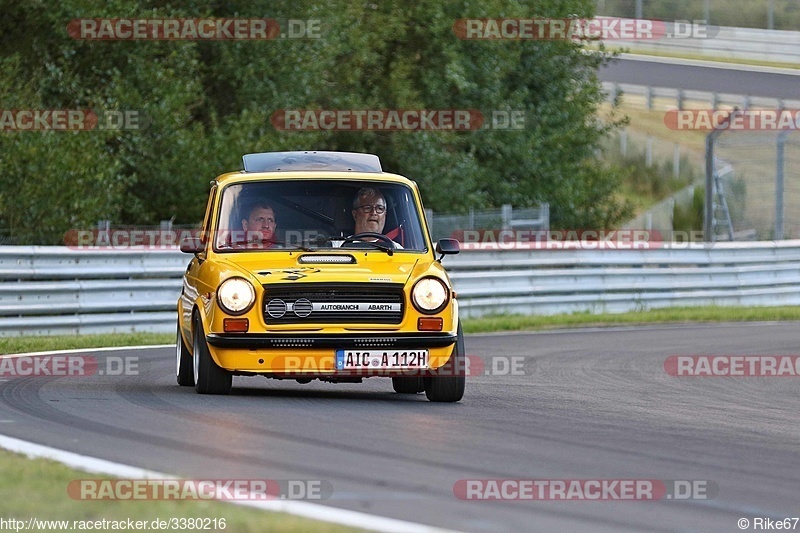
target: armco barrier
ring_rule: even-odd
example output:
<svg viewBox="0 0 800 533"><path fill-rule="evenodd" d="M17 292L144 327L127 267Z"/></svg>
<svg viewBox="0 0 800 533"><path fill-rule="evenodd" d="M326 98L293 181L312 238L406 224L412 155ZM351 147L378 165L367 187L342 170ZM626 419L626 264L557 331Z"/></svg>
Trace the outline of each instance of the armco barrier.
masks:
<svg viewBox="0 0 800 533"><path fill-rule="evenodd" d="M625 312L672 306L727 305L766 306L800 304L800 241L748 243L719 243L712 246L695 245L682 249L614 250L587 250L487 251L466 253L446 259L459 298L461 316L474 317L497 313L511 313L545 315L579 312Z"/></svg>
<svg viewBox="0 0 800 533"><path fill-rule="evenodd" d="M461 316L472 317L501 313L548 315L577 312L624 312L671 306L718 305L746 305L755 306L800 305L800 240L773 242L719 243L709 247L696 244L690 247L637 250L603 249L577 249L464 251L444 259L458 294ZM146 331L174 332L175 307L180 288L180 278L190 257L177 251L74 251L61 247L6 247L0 247L0 336Z"/></svg>
<svg viewBox="0 0 800 533"><path fill-rule="evenodd" d="M65 247L42 247L0 246L0 336L71 334L148 331L153 332L172 332L175 328L175 308L181 285L181 278L190 257L175 250L158 251L126 250L103 251L71 250Z"/></svg>
<svg viewBox="0 0 800 533"><path fill-rule="evenodd" d="M626 49L632 52L640 52L670 56L681 55L697 58L747 60L777 62L796 64L800 59L800 31L772 30L735 27L717 27L711 26L701 34L690 38L656 39L605 41L607 46Z"/></svg>

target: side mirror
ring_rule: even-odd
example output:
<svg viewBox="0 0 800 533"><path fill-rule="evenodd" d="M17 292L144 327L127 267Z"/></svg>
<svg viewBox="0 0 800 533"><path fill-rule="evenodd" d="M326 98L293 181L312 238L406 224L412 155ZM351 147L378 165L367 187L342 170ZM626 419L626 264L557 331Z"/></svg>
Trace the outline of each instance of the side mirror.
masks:
<svg viewBox="0 0 800 533"><path fill-rule="evenodd" d="M197 237L185 237L181 242L179 247L181 252L185 253L189 253L196 254L204 251L205 247L201 240Z"/></svg>
<svg viewBox="0 0 800 533"><path fill-rule="evenodd" d="M437 254L445 255L456 254L460 253L460 245L458 240L449 238L443 238L438 241L435 247L435 250Z"/></svg>

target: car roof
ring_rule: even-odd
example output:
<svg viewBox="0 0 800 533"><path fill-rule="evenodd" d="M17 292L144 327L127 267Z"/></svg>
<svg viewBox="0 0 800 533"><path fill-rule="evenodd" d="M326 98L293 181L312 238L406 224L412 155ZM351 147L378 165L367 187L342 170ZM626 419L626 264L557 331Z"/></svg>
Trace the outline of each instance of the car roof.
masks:
<svg viewBox="0 0 800 533"><path fill-rule="evenodd" d="M331 179L353 181L379 181L401 183L415 188L416 184L408 178L395 174L383 172L379 158L372 154L356 153L350 152L299 151L295 152L271 152L256 154L248 154L243 157L244 170L220 175L215 180L217 184L222 185L234 182L242 182L272 180L276 181L302 179Z"/></svg>
<svg viewBox="0 0 800 533"><path fill-rule="evenodd" d="M391 183L398 183L416 188L416 184L412 180L400 175L383 172L382 173L318 171L276 172L252 172L248 173L240 171L228 173L218 176L214 182L220 186L236 183L241 183L259 181L278 181L324 179L346 181L377 181Z"/></svg>
<svg viewBox="0 0 800 533"><path fill-rule="evenodd" d="M289 152L273 152L248 154L243 156L243 166L244 172L283 172L316 170L381 173L382 169L379 158L375 154L329 151L291 151Z"/></svg>

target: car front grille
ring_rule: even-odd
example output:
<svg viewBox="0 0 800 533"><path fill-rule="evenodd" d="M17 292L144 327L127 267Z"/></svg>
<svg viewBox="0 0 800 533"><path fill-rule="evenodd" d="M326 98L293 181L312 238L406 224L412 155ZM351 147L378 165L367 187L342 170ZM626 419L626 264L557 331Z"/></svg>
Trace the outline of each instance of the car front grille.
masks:
<svg viewBox="0 0 800 533"><path fill-rule="evenodd" d="M385 324L398 324L402 321L404 310L403 284L374 283L366 284L312 284L295 284L264 285L264 298L262 304L262 312L267 325L317 323L356 324L374 323Z"/></svg>

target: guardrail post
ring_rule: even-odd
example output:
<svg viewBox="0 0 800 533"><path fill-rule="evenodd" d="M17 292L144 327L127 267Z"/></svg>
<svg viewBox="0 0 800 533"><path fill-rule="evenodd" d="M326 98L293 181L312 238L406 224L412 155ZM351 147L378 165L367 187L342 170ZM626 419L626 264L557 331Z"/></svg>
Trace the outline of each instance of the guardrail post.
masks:
<svg viewBox="0 0 800 533"><path fill-rule="evenodd" d="M97 224L97 228L98 232L96 243L98 245L110 245L110 220L99 220Z"/></svg>
<svg viewBox="0 0 800 533"><path fill-rule="evenodd" d="M792 130L784 130L778 136L776 150L776 183L775 216L775 240L783 240L784 201L784 147L787 135Z"/></svg>
<svg viewBox="0 0 800 533"><path fill-rule="evenodd" d="M646 139L646 167L652 167L653 161L652 149L653 149L653 137L648 135Z"/></svg>
<svg viewBox="0 0 800 533"><path fill-rule="evenodd" d="M541 206L541 212L542 222L541 226L543 230L549 231L549 222L550 216L549 207L549 203L542 203Z"/></svg>
<svg viewBox="0 0 800 533"><path fill-rule="evenodd" d="M646 88L646 109L648 110L652 110L653 104L653 87L648 85Z"/></svg>
<svg viewBox="0 0 800 533"><path fill-rule="evenodd" d="M673 176L677 179L680 175L680 143L674 143L673 156Z"/></svg>
<svg viewBox="0 0 800 533"><path fill-rule="evenodd" d="M685 97L683 89L678 89L677 91L676 100L677 102L677 106L679 110L683 110L684 108L684 101Z"/></svg>
<svg viewBox="0 0 800 533"><path fill-rule="evenodd" d="M718 108L720 101L719 93L715 92L713 94L712 92L711 106L712 110L716 110Z"/></svg>
<svg viewBox="0 0 800 533"><path fill-rule="evenodd" d="M501 226L503 230L511 229L512 225L511 223L513 217L512 208L512 204L503 204L501 208Z"/></svg>
<svg viewBox="0 0 800 533"><path fill-rule="evenodd" d="M774 0L769 0L768 5L768 15L767 13L768 22L767 26L769 30L774 30Z"/></svg>
<svg viewBox="0 0 800 533"><path fill-rule="evenodd" d="M703 228L705 242L714 242L713 225L714 207L713 203L714 193L714 183L713 179L714 173L714 150L715 140L720 130L715 130L707 135L705 144L706 152L705 156L706 160L705 177L704 219Z"/></svg>
<svg viewBox="0 0 800 533"><path fill-rule="evenodd" d="M623 157L627 157L627 130L624 129L620 131L620 152Z"/></svg>

